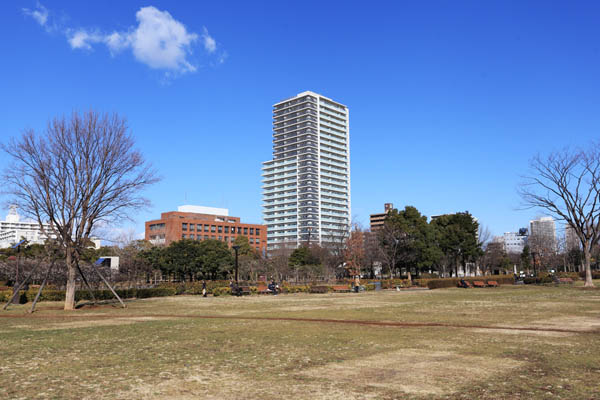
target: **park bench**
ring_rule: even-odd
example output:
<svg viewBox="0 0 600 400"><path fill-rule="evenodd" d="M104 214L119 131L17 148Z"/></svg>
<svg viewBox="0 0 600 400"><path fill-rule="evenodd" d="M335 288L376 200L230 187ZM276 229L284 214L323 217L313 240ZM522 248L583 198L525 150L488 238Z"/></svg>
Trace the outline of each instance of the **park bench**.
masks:
<svg viewBox="0 0 600 400"><path fill-rule="evenodd" d="M558 283L561 284L573 284L573 282L574 282L572 278L559 278Z"/></svg>
<svg viewBox="0 0 600 400"><path fill-rule="evenodd" d="M464 281L463 279L464 285L460 280L457 284L458 287L465 288L473 288L473 285L468 281Z"/></svg>
<svg viewBox="0 0 600 400"><path fill-rule="evenodd" d="M474 287L478 287L481 288L486 287L486 286L485 282L481 281L474 281L473 284Z"/></svg>
<svg viewBox="0 0 600 400"><path fill-rule="evenodd" d="M251 294L251 290L249 286L238 286L237 288L235 287L232 288L232 295L238 296L249 295Z"/></svg>
<svg viewBox="0 0 600 400"><path fill-rule="evenodd" d="M272 293L271 290L269 290L267 286L262 284L257 286L257 293L260 294L270 294Z"/></svg>
<svg viewBox="0 0 600 400"><path fill-rule="evenodd" d="M318 285L316 286L311 286L310 289L310 293L327 293L330 287L322 285Z"/></svg>
<svg viewBox="0 0 600 400"><path fill-rule="evenodd" d="M351 290L349 286L347 285L333 285L332 288L334 292L350 292Z"/></svg>
<svg viewBox="0 0 600 400"><path fill-rule="evenodd" d="M490 287L498 287L499 285L497 281L487 281L487 285Z"/></svg>

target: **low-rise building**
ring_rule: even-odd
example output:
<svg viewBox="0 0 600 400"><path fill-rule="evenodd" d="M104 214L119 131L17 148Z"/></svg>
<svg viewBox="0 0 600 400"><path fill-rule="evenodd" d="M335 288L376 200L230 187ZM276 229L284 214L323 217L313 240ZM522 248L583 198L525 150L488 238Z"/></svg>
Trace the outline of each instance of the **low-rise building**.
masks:
<svg viewBox="0 0 600 400"><path fill-rule="evenodd" d="M260 251L266 250L267 239L266 225L242 223L239 217L229 216L229 209L187 205L178 207L178 211L163 212L160 219L145 222L145 239L156 245L167 245L174 241L185 239L196 240L206 240L211 239L226 242L230 247L237 236L246 236L249 240L250 246Z"/></svg>
<svg viewBox="0 0 600 400"><path fill-rule="evenodd" d="M28 244L43 244L48 237L46 234L51 237L55 237L52 231L50 224L43 224L45 235L38 222L33 221L21 220L21 218L17 211L17 207L13 205L9 207L9 213L4 221L0 221L0 248L7 248L19 242L20 240L25 239Z"/></svg>

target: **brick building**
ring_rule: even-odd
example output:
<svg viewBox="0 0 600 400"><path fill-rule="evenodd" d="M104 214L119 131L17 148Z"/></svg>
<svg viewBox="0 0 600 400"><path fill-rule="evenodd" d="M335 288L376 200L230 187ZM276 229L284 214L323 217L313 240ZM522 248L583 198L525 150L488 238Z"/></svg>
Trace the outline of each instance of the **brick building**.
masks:
<svg viewBox="0 0 600 400"><path fill-rule="evenodd" d="M246 236L249 240L250 246L260 251L266 248L267 240L266 225L241 223L240 218L230 216L227 209L196 206L180 206L177 211L161 213L160 219L145 222L145 239L154 244L162 244L167 245L174 241L183 239L200 240L212 239L226 242L230 247L237 236Z"/></svg>
<svg viewBox="0 0 600 400"><path fill-rule="evenodd" d="M391 203L386 203L385 202L384 207L385 212L383 213L375 214L371 214L370 217L370 230L373 232L383 227L387 214L393 209L393 204Z"/></svg>

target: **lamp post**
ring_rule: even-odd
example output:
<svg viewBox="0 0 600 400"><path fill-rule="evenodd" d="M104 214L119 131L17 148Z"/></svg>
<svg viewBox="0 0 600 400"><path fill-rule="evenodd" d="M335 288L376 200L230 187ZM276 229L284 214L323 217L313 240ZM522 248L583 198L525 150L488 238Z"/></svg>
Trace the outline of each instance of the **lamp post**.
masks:
<svg viewBox="0 0 600 400"><path fill-rule="evenodd" d="M534 251L534 252L530 253L532 254L533 264L534 273L534 277L537 277L536 259L536 255L538 255L538 253Z"/></svg>
<svg viewBox="0 0 600 400"><path fill-rule="evenodd" d="M238 286L238 251L240 247L239 245L235 245L231 247L234 249L235 253L235 281L236 289Z"/></svg>

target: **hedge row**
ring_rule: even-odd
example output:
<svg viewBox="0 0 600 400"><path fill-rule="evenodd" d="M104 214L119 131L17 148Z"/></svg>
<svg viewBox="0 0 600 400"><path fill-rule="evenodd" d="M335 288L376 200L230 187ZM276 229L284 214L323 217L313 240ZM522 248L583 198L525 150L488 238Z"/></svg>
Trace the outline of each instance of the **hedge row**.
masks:
<svg viewBox="0 0 600 400"><path fill-rule="evenodd" d="M600 279L600 271L592 271L592 279ZM579 272L578 275L580 278L585 279L585 271L581 271L583 272Z"/></svg>
<svg viewBox="0 0 600 400"><path fill-rule="evenodd" d="M117 289L116 292L122 299L133 298L144 298L174 296L176 293L173 288L150 288L148 289ZM41 295L39 301L63 301L65 298L65 290L44 290ZM114 298L113 293L109 290L94 290L93 293L97 300L109 300ZM21 302L29 301L33 301L37 294L37 290L30 290L21 294ZM92 300L90 293L86 290L77 290L75 297L76 301L83 300ZM12 295L12 291L2 291L0 294L0 301L7 302Z"/></svg>
<svg viewBox="0 0 600 400"><path fill-rule="evenodd" d="M496 281L499 285L506 284L514 284L514 276L510 275L493 275L491 276L486 276L455 278L422 279L420 280L420 284L429 288L430 289L444 288L453 287L457 287L460 281L463 280L470 282L477 281Z"/></svg>

